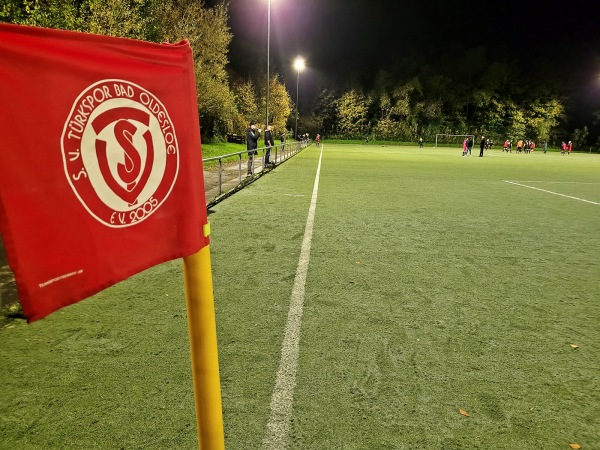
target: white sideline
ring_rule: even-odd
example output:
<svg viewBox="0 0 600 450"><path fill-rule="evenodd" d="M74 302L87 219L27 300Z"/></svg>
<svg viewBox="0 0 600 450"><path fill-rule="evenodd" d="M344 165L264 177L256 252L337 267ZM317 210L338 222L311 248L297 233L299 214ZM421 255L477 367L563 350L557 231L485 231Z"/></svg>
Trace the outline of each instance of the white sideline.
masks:
<svg viewBox="0 0 600 450"><path fill-rule="evenodd" d="M595 202L588 200L576 197L563 194L547 190L542 189L527 185L511 181L505 180L503 181L510 184L511 184L528 188L536 190L543 192L552 194L580 201L596 205L600 205L600 203Z"/></svg>
<svg viewBox="0 0 600 450"><path fill-rule="evenodd" d="M321 146L319 161L300 254L291 297L289 310L282 344L281 357L270 405L270 416L267 426L267 432L261 447L266 450L282 450L287 448L288 438L291 424L293 399L296 382L297 365L298 361L305 286L309 263L315 213L319 183L323 146Z"/></svg>

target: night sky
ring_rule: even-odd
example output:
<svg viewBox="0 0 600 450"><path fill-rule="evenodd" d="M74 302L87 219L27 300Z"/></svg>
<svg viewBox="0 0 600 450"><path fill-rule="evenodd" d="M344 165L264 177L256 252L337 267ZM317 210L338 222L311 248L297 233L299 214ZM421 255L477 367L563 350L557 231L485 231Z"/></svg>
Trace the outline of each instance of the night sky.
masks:
<svg viewBox="0 0 600 450"><path fill-rule="evenodd" d="M300 74L300 110L309 103L302 99L315 95L323 87L341 86L353 78L366 85L378 71L418 60L420 64L439 58L442 52L448 52L451 44L460 48L479 47L500 48L520 59L525 71L530 60L546 59L549 71L556 71L584 109L600 109L600 7L596 0L508 0L502 1L466 0L271 0L271 72L280 72L295 100L296 74L291 64L298 54L306 58L307 69ZM233 35L230 54L230 70L242 76L266 72L267 14L267 0L229 0L230 29ZM207 0L209 6L219 2Z"/></svg>

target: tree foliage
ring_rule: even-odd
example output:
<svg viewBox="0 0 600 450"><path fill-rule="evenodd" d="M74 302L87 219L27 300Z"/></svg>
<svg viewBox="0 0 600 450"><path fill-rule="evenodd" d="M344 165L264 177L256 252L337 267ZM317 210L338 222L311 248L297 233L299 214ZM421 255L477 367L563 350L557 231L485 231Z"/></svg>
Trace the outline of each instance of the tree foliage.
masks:
<svg viewBox="0 0 600 450"><path fill-rule="evenodd" d="M232 37L227 24L228 16L226 6L222 4L218 5L213 8L205 8L203 1L191 0L174 0L164 3L155 10L158 24L159 35L160 41L175 42L185 39L189 41L194 53L195 72L198 101L203 137L208 137L225 134L233 129L233 119L235 115L234 97L229 85L229 79L226 71L228 48Z"/></svg>
<svg viewBox="0 0 600 450"><path fill-rule="evenodd" d="M221 136L246 126L250 117L257 119L257 106L265 97L248 97L250 86L238 86L237 97L232 88L227 70L229 45L232 37L228 24L228 11L225 3L212 7L206 7L203 0L53 0L5 0L0 9L0 20L12 23L63 29L140 39L157 42L177 42L185 39L189 41L194 53L195 75L202 134L203 138ZM283 129L291 110L291 101L277 75L271 81L270 105L273 124ZM248 105L254 101L254 108Z"/></svg>
<svg viewBox="0 0 600 450"><path fill-rule="evenodd" d="M340 133L352 138L362 138L367 131L367 117L368 107L365 95L360 90L352 89L343 94L337 103L338 129Z"/></svg>
<svg viewBox="0 0 600 450"><path fill-rule="evenodd" d="M243 135L246 128L251 120L255 120L258 116L258 99L254 85L251 80L247 80L243 81L238 81L234 82L233 87L234 97L236 106L236 110L234 119L233 132L240 135Z"/></svg>
<svg viewBox="0 0 600 450"><path fill-rule="evenodd" d="M288 117L289 117L292 111L292 103L291 98L284 85L280 80L277 74L270 79L269 98L269 121L274 130L277 134L285 130Z"/></svg>

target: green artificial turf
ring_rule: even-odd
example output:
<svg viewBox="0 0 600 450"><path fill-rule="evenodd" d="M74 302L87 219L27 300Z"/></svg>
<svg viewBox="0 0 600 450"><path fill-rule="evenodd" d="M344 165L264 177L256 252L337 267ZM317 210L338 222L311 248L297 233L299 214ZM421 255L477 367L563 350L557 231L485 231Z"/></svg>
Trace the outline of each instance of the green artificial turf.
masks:
<svg viewBox="0 0 600 450"><path fill-rule="evenodd" d="M460 156L461 149L350 145L324 145L305 303L289 449L567 449L574 442L586 449L600 448L600 281L600 156L583 154L502 154L500 150L489 151L484 158ZM147 270L83 302L64 309L30 326L13 319L0 329L0 449L74 448L99 449L193 449L197 445L181 261L173 261ZM226 443L227 450L259 449L264 438L290 299L320 152L312 146L210 210L211 242ZM543 191L505 182L514 181Z"/></svg>
<svg viewBox="0 0 600 450"><path fill-rule="evenodd" d="M365 154L364 146L346 149L331 146L324 159L307 293L299 377L294 416L294 448L427 449L561 449L576 441L594 448L600 444L600 361L598 357L599 293L600 206L503 183L505 179L532 181L535 187L581 197L600 203L599 161L593 157L575 161L548 155L503 155L491 152L484 158L463 158L448 149L409 155L401 149L383 149Z"/></svg>

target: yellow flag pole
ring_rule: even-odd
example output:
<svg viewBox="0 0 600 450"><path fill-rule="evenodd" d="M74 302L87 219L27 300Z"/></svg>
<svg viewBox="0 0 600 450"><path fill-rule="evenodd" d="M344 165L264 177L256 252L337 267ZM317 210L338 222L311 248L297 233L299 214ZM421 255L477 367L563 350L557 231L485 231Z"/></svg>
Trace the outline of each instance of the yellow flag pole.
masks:
<svg viewBox="0 0 600 450"><path fill-rule="evenodd" d="M210 246L206 246L197 253L184 258L184 275L193 377L195 397L199 450L224 450L224 438L218 356L216 326L213 291L210 252ZM209 226L205 225L205 236L209 234Z"/></svg>

